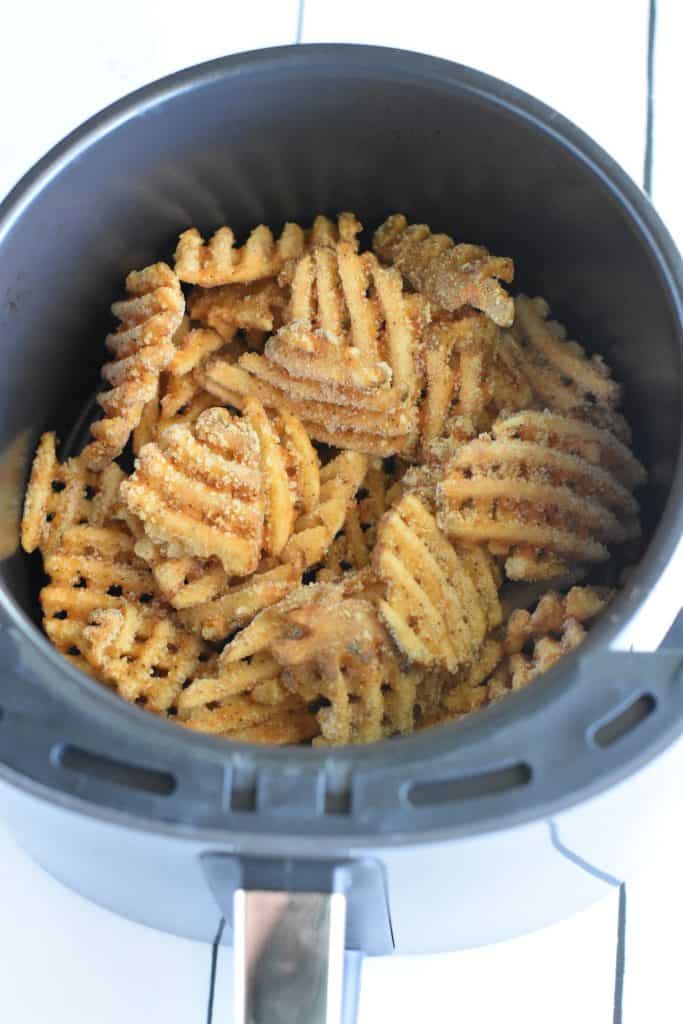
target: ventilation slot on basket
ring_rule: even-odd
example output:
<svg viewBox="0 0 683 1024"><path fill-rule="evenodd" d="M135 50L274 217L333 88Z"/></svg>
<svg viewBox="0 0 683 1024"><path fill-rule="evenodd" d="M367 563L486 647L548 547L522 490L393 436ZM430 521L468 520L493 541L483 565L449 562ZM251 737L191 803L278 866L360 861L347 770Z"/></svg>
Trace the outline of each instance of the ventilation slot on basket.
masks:
<svg viewBox="0 0 683 1024"><path fill-rule="evenodd" d="M609 746L631 731L643 721L656 709L656 699L651 694L645 694L636 699L625 708L620 709L608 719L603 721L599 728L594 732L594 740L600 747L605 748Z"/></svg>
<svg viewBox="0 0 683 1024"><path fill-rule="evenodd" d="M325 781L324 812L329 815L350 815L352 808L352 794L350 772L346 766L336 765L328 768Z"/></svg>
<svg viewBox="0 0 683 1024"><path fill-rule="evenodd" d="M236 759L233 765L230 799L230 807L232 811L245 812L252 812L256 810L257 802L257 776L254 766L248 762L241 762Z"/></svg>
<svg viewBox="0 0 683 1024"><path fill-rule="evenodd" d="M52 754L58 766L82 775L132 789L161 796L168 796L176 789L176 781L173 775L169 773L145 768L124 762L116 761L71 745L59 745Z"/></svg>
<svg viewBox="0 0 683 1024"><path fill-rule="evenodd" d="M513 765L475 775L457 778L413 783L407 791L407 799L414 807L425 807L499 793L528 784L531 778L531 769L526 763L519 763Z"/></svg>

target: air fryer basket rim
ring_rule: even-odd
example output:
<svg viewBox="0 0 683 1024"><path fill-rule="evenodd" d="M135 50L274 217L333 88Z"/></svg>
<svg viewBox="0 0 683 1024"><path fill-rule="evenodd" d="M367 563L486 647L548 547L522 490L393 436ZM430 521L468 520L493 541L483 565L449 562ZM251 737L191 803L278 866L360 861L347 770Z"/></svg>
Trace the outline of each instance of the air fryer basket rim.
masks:
<svg viewBox="0 0 683 1024"><path fill-rule="evenodd" d="M548 136L591 170L608 194L626 211L654 260L681 339L683 335L683 266L671 237L645 196L608 155L576 126L536 99L488 75L447 61L402 50L344 44L317 44L259 50L215 60L180 72L141 88L93 117L59 143L25 175L0 206L0 242L31 201L57 173L101 137L145 111L212 80L302 65L324 66L330 60L371 72L397 75L403 80L427 79L456 94L469 93L530 123L535 130ZM246 747L247 756L262 765L276 768L294 760L311 769L324 767L331 760L349 765L353 771L393 764L426 764L452 748L455 741L471 745L522 716L543 711L591 656L614 645L627 622L644 606L657 579L672 562L683 530L683 463L680 446L676 471L667 505L644 557L625 590L614 603L611 614L591 633L580 655L571 655L529 690L467 721L365 747L334 750ZM229 762L237 754L245 757L245 746L190 733L129 706L66 663L2 587L0 604L15 641L32 649L31 662L43 662L46 670L37 681L67 709L72 706L94 723L113 723L144 745L147 736L168 753L183 746L191 756ZM683 721L674 720L650 738L646 748L634 750L600 777L567 794L554 807L567 806L624 778L675 738L683 728ZM515 823L539 816L540 805L532 800L526 812L512 814ZM93 804L63 793L58 799L92 813ZM21 786L43 797L51 790L26 777ZM16 774L2 764L0 776L16 783ZM500 827L500 815L490 827Z"/></svg>

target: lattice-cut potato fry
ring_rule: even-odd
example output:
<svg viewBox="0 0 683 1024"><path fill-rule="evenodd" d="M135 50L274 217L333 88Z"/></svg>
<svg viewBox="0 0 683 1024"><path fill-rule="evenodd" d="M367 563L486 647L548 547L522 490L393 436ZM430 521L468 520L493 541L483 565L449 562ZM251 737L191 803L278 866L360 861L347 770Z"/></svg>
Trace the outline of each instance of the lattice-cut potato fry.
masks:
<svg viewBox="0 0 683 1024"><path fill-rule="evenodd" d="M112 312L120 321L119 329L105 338L107 347L114 358L102 367L102 376L111 388L99 394L98 401L103 410L103 418L91 424L91 433L94 439L85 448L82 454L83 462L93 470L102 469L121 454L132 432L140 421L144 408L157 394L159 374L166 368L174 354L173 338L182 322L185 306L183 294L176 276L166 264L158 263L137 272L130 273L126 280L127 300L112 304Z"/></svg>
<svg viewBox="0 0 683 1024"><path fill-rule="evenodd" d="M42 434L35 456L24 502L21 539L23 549L29 553L39 548L44 555L59 547L64 532L74 525L86 523L100 525L110 522L115 515L119 500L119 486L124 476L117 464L110 464L101 474L88 470L81 457L73 458L64 463L57 461L55 433Z"/></svg>
<svg viewBox="0 0 683 1024"><path fill-rule="evenodd" d="M247 578L236 583L221 586L214 595L201 602L193 600L195 594L191 595L191 602L186 600L185 609L181 614L181 619L189 629L202 635L206 640L219 641L230 635L234 630L249 623L257 613L277 603L299 586L303 570L303 560L271 566L267 560L263 567Z"/></svg>
<svg viewBox="0 0 683 1024"><path fill-rule="evenodd" d="M167 710L174 705L184 685L194 677L200 665L200 656L206 653L200 640L185 630L167 613L155 613L136 604L123 604L120 608L93 609L83 632L83 647L85 657L104 681L115 687L120 696L130 702L141 704L149 710L158 712Z"/></svg>
<svg viewBox="0 0 683 1024"><path fill-rule="evenodd" d="M515 300L515 321L506 344L507 357L525 374L535 395L551 410L565 412L585 402L600 403L613 407L619 404L622 390L613 379L602 357L596 355L589 357L581 346L574 341L568 341L566 328L549 318L551 309L543 298L530 298L520 294Z"/></svg>
<svg viewBox="0 0 683 1024"><path fill-rule="evenodd" d="M213 288L195 288L188 300L188 307L191 318L212 329L225 341L231 340L237 330L270 332L280 327L289 298L287 290L271 278L247 284L229 284Z"/></svg>
<svg viewBox="0 0 683 1024"><path fill-rule="evenodd" d="M473 578L476 570L468 571L455 549L439 528L435 519L416 494L407 493L387 514L380 525L375 553L375 569L387 587L387 599L380 602L381 615L397 645L411 661L428 666L439 666L454 672L460 665L472 662L487 632L487 611Z"/></svg>
<svg viewBox="0 0 683 1024"><path fill-rule="evenodd" d="M362 486L369 462L365 456L354 452L343 452L323 467L320 472L319 504L311 511L303 514L296 521L293 534L282 552L282 560L287 563L302 561L304 569L315 566L322 560L338 532L342 528L348 511L358 490Z"/></svg>
<svg viewBox="0 0 683 1024"><path fill-rule="evenodd" d="M287 613L279 635L271 644L272 653L285 670L283 681L310 702L322 697L329 703L317 712L323 741L327 743L358 743L375 741L399 731L412 730L416 683L416 671L402 673L389 639L372 603L352 598L332 604L309 604ZM389 692L393 696L387 707L386 696Z"/></svg>
<svg viewBox="0 0 683 1024"><path fill-rule="evenodd" d="M569 621L574 620L582 624L588 623L602 613L613 596L613 591L603 587L577 586L571 588L565 596L555 591L549 591L541 597L536 607L532 612L522 609L518 609L512 612L506 624L505 641L505 648L508 654L519 654L529 641L537 641L548 636L561 634Z"/></svg>
<svg viewBox="0 0 683 1024"><path fill-rule="evenodd" d="M498 435L499 425L494 425L494 440L484 435L458 449L448 464L444 479L437 487L440 524L449 536L474 541L527 546L556 554L562 561L599 562L608 558L607 544L623 542L638 535L637 504L631 494L612 473L578 455L553 447L555 435L547 434L533 442Z"/></svg>
<svg viewBox="0 0 683 1024"><path fill-rule="evenodd" d="M268 226L260 225L252 230L245 244L241 248L236 247L232 228L222 227L217 230L207 244L195 227L180 234L175 254L175 269L180 281L210 287L232 283L249 282L278 275L286 260L299 257L303 252L305 243L304 231L296 224L286 223L277 242Z"/></svg>
<svg viewBox="0 0 683 1024"><path fill-rule="evenodd" d="M180 341L176 340L175 350L167 368L168 373L174 376L182 376L189 373L204 362L211 355L218 351L230 338L224 338L214 330L209 327L195 327L187 331Z"/></svg>
<svg viewBox="0 0 683 1024"><path fill-rule="evenodd" d="M266 555L280 555L292 532L295 516L295 494L290 486L287 463L287 454L280 442L273 424L261 403L254 399L248 399L244 406L244 417L251 427L258 440L260 458L262 494L264 503L264 514L265 528L262 543L262 548Z"/></svg>
<svg viewBox="0 0 683 1024"><path fill-rule="evenodd" d="M372 551L376 541L378 524L390 504L388 494L395 481L393 476L388 473L380 460L372 460L355 500L349 507L340 532L336 535L323 559L323 567L317 574L317 581L326 582L338 579L346 572L363 569L371 564Z"/></svg>
<svg viewBox="0 0 683 1024"><path fill-rule="evenodd" d="M421 332L429 317L426 304L404 297L399 273L380 266L371 254L358 255L352 242L340 241L334 245L320 245L302 257L292 271L292 294L288 322L266 342L264 354L246 353L235 367L232 360L212 360L201 379L204 386L225 401L242 404L250 396L256 397L267 407L287 410L302 420L311 437L340 446L388 454L413 448L417 439L417 402L421 385L421 368L418 349Z"/></svg>
<svg viewBox="0 0 683 1024"><path fill-rule="evenodd" d="M498 439L520 440L545 444L554 449L582 458L612 474L623 486L631 490L643 485L646 481L645 469L630 449L609 430L577 418L570 412L566 415L543 411L527 411L499 419L494 426L494 436Z"/></svg>
<svg viewBox="0 0 683 1024"><path fill-rule="evenodd" d="M153 578L148 566L135 555L133 537L123 525L98 526L86 524L73 526L63 532L59 547L45 552L44 568L51 581L41 590L40 600L44 616L43 624L47 635L60 652L86 671L88 667L82 656L82 636L89 614L97 609L120 608L124 603L158 607L159 603Z"/></svg>
<svg viewBox="0 0 683 1024"><path fill-rule="evenodd" d="M452 311L468 305L482 311L495 323L505 327L512 323L514 315L514 303L499 282L511 283L514 272L512 260L493 256L483 247L463 244L456 245L448 235L434 235L426 225L409 225L403 215L397 214L388 218L376 231L373 240L373 248L382 260L394 264L413 287L419 290L437 306Z"/></svg>
<svg viewBox="0 0 683 1024"><path fill-rule="evenodd" d="M169 557L192 555L201 558L217 557L228 575L246 575L255 569L260 559L263 542L264 519L259 438L250 422L231 415L226 409L214 408L204 412L192 426L175 425L164 430L157 443L145 446L136 460L135 472L121 487L122 496L129 511L141 519L151 541L166 545Z"/></svg>

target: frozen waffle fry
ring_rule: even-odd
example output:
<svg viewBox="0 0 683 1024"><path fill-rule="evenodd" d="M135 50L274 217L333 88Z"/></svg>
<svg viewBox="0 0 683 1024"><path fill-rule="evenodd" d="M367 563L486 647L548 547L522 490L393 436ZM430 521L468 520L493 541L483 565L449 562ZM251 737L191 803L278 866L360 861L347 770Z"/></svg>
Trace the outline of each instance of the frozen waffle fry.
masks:
<svg viewBox="0 0 683 1024"><path fill-rule="evenodd" d="M637 505L631 494L612 474L576 455L537 442L503 439L483 436L458 449L447 467L445 478L437 487L440 524L449 536L480 542L492 541L510 545L523 545L553 552L563 560L598 562L608 558L607 544L620 543L638 534Z"/></svg>
<svg viewBox="0 0 683 1024"><path fill-rule="evenodd" d="M303 230L296 224L286 223L277 242L268 226L260 225L253 230L242 247L236 248L233 231L228 227L219 228L207 244L195 227L180 234L175 254L175 270L180 280L205 287L212 287L231 283L250 282L278 275L286 260L299 257L304 250L305 238Z"/></svg>
<svg viewBox="0 0 683 1024"><path fill-rule="evenodd" d="M200 657L204 652L201 641L185 630L167 614L156 614L135 604L124 604L119 608L97 609L90 613L88 622L83 631L83 647L85 656L103 680L114 687L125 700L143 705L150 711L162 712L173 706L185 683L192 679L200 665Z"/></svg>
<svg viewBox="0 0 683 1024"><path fill-rule="evenodd" d="M330 604L309 604L288 613L281 627L280 636L270 644L276 659L284 668L283 679L286 685L309 701L324 700L326 704L317 711L322 742L339 744L371 742L393 734L412 730L418 673L415 668L403 673L373 604L361 599L350 599Z"/></svg>
<svg viewBox="0 0 683 1024"><path fill-rule="evenodd" d="M21 534L22 547L29 553L39 548L44 555L59 547L64 532L74 525L88 523L99 525L107 523L113 518L119 499L119 486L124 474L117 465L111 464L101 474L87 469L81 457L73 458L62 464L58 462L56 454L56 437L54 433L46 433L41 436L34 460L25 498Z"/></svg>
<svg viewBox="0 0 683 1024"><path fill-rule="evenodd" d="M180 341L176 340L175 350L168 366L168 373L174 376L182 376L189 373L224 345L232 336L225 338L209 327L199 327L188 330Z"/></svg>
<svg viewBox="0 0 683 1024"><path fill-rule="evenodd" d="M188 310L192 318L217 333L225 341L231 340L237 330L267 332L279 328L288 302L288 292L273 279L266 279L250 284L230 284L212 288L195 288L188 300Z"/></svg>
<svg viewBox="0 0 683 1024"><path fill-rule="evenodd" d="M367 458L355 452L343 452L321 469L319 503L311 512L305 513L297 519L292 536L283 550L282 560L289 563L302 561L304 568L309 568L321 562L338 532L343 527L346 516L358 490L363 483L367 469Z"/></svg>
<svg viewBox="0 0 683 1024"><path fill-rule="evenodd" d="M514 315L514 303L499 282L511 283L514 272L512 260L493 256L483 247L463 244L456 245L448 235L434 235L426 225L409 225L403 215L397 214L388 218L376 231L373 240L373 248L382 260L393 263L413 287L419 290L434 304L452 312L467 304L484 312L493 322L503 326L511 325Z"/></svg>
<svg viewBox="0 0 683 1024"><path fill-rule="evenodd" d="M85 465L94 470L102 469L121 454L132 432L139 423L145 406L157 395L159 374L170 363L174 353L173 338L182 322L185 306L184 299L177 277L166 264L158 263L138 272L131 272L126 279L127 300L112 304L112 312L120 321L119 329L106 338L106 345L115 358L102 367L102 376L111 388L99 394L98 401L104 413L103 418L92 424L91 431L94 439L85 448L82 455Z"/></svg>
<svg viewBox="0 0 683 1024"><path fill-rule="evenodd" d="M388 492L393 483L393 479L379 460L374 460L370 465L356 499L349 507L343 525L323 558L323 567L317 574L317 579L322 582L336 580L348 571L362 569L370 565L372 553L376 541L378 525L389 505Z"/></svg>
<svg viewBox="0 0 683 1024"><path fill-rule="evenodd" d="M43 622L46 633L57 649L87 671L87 663L83 660L82 635L90 613L99 609L120 608L125 604L158 607L158 598L150 568L134 554L135 540L123 525L94 526L86 524L73 526L64 532L58 549L48 551L44 556L44 568L51 581L41 590L40 599L44 617Z"/></svg>
<svg viewBox="0 0 683 1024"><path fill-rule="evenodd" d="M509 338L507 344L509 356L526 376L533 391L548 408L559 411L566 411L586 401L614 406L620 401L620 388L610 375L609 369L600 356L587 356L583 348L574 341L568 341L566 329L555 321L549 320L550 308L544 299L519 295L515 301L515 319L511 334L515 344Z"/></svg>
<svg viewBox="0 0 683 1024"><path fill-rule="evenodd" d="M435 519L416 495L408 492L386 516L380 525L375 553L375 569L387 587L387 599L380 602L381 615L397 645L411 661L428 666L440 666L454 671L462 664L471 662L483 640L487 629L487 613L478 590L455 549L440 530Z"/></svg>
<svg viewBox="0 0 683 1024"><path fill-rule="evenodd" d="M260 440L248 419L238 419L225 410L216 408L205 411L192 426L175 425L166 429L156 443L145 446L136 460L135 473L122 485L121 493L129 511L141 519L147 534L153 542L167 545L169 557L191 555L201 558L216 557L229 575L245 575L255 569L260 559L263 542L264 516Z"/></svg>

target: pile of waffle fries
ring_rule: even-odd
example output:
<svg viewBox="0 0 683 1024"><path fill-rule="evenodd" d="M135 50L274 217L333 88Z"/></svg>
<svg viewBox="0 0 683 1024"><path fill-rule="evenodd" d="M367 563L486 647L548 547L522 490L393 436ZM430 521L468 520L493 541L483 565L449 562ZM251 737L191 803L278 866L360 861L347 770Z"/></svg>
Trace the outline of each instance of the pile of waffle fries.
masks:
<svg viewBox="0 0 683 1024"><path fill-rule="evenodd" d="M111 307L120 325L107 339L99 417L81 454L60 463L54 433L42 435L25 497L21 539L26 552L40 551L48 580L40 595L46 634L63 656L129 701L186 727L243 742L342 744L375 741L469 714L526 685L578 644L614 594L599 566L623 564L637 556L640 511L633 495L646 473L630 449L630 429L618 409L621 390L603 361L569 339L543 299L508 295L513 262L392 215L375 233L371 251L361 251L359 220L345 212L334 222L320 215L309 229L287 223L278 239L262 224L237 248L232 230L223 226L206 243L195 228L180 235L173 270L163 262L127 275L125 298Z"/></svg>

